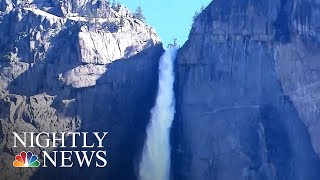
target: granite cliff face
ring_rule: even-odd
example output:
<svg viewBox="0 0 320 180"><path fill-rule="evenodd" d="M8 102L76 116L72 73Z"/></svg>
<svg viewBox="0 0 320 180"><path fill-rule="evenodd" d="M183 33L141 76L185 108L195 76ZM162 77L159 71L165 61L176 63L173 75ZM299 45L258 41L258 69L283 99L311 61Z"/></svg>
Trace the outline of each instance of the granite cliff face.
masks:
<svg viewBox="0 0 320 180"><path fill-rule="evenodd" d="M266 180L289 180L320 179L320 141L319 137L320 127L319 115L320 111L319 102L320 60L320 25L318 20L320 16L320 1L316 0L215 0L199 15L195 21L188 40L178 53L176 72L176 86L177 112L172 133L172 145L173 175L174 179L194 180L198 179L207 180L211 179L224 180L236 179L241 180L253 179Z"/></svg>
<svg viewBox="0 0 320 180"><path fill-rule="evenodd" d="M30 175L34 179L49 178L53 179L74 178L87 179L91 178L120 179L131 179L135 177L136 164L143 145L145 127L149 117L149 112L154 102L157 85L157 75L158 61L163 51L160 41L154 30L143 22L121 5L111 6L107 1L91 0L58 1L54 0L36 1L5 0L0 2L0 139L1 144L0 161L2 166L9 169L2 169L0 179L27 179ZM21 148L12 148L13 138L11 132L31 132L103 131L109 133L106 145L110 167L102 170L91 171L75 169L62 171L26 169L13 169L12 164L15 155L25 149ZM40 149L31 149L38 154Z"/></svg>

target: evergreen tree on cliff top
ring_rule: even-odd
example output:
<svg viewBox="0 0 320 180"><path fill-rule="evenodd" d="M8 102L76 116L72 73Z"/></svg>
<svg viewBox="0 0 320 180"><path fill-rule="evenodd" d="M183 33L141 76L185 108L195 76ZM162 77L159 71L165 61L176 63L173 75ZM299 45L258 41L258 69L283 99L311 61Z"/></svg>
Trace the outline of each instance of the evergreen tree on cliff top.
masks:
<svg viewBox="0 0 320 180"><path fill-rule="evenodd" d="M142 13L142 9L141 6L138 6L135 13L134 14L135 18L139 19L139 20L144 22L146 19L143 15Z"/></svg>

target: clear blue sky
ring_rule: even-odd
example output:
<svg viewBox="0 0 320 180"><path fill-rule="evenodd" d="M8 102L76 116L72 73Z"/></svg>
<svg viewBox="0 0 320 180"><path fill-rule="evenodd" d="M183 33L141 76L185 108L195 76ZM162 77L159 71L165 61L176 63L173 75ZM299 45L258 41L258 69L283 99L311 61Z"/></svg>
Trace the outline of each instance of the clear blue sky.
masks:
<svg viewBox="0 0 320 180"><path fill-rule="evenodd" d="M187 39L191 28L192 22L192 18L195 12L199 10L202 4L206 7L212 0L115 0L118 2L127 7L134 12L139 5L142 7L143 13L147 20L147 23L156 29L157 33L160 37L165 47L168 43L172 42L175 37L178 39L178 43L182 46Z"/></svg>

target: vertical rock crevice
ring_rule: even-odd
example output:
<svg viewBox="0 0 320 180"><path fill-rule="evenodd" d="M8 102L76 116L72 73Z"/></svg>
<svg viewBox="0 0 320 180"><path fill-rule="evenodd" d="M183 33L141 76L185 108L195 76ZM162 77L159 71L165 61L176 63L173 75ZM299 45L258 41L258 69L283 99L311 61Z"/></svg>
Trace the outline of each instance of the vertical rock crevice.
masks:
<svg viewBox="0 0 320 180"><path fill-rule="evenodd" d="M275 36L274 38L276 42L284 43L289 43L291 40L291 35L290 28L289 28L291 25L290 17L291 13L289 12L289 8L290 8L288 0L281 0L280 7L279 12L278 10L278 15L273 25L274 25L275 31Z"/></svg>

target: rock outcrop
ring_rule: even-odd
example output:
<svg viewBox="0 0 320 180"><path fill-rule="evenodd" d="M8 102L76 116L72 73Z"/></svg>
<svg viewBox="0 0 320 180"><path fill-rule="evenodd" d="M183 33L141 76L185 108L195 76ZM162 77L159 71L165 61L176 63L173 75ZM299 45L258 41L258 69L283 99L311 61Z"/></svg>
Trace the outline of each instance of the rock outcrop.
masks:
<svg viewBox="0 0 320 180"><path fill-rule="evenodd" d="M320 141L319 137L320 127L319 115L320 111L319 103L320 59L320 36L319 25L320 1L296 0L215 0L197 17L194 24L188 40L178 53L176 81L177 112L172 133L173 146L172 154L174 179L194 180L196 179L207 180L211 179L224 180L236 179L241 180L253 179L258 180L299 180L306 179L315 180L320 178Z"/></svg>
<svg viewBox="0 0 320 180"><path fill-rule="evenodd" d="M154 30L144 22L135 18L133 14L121 5L111 6L108 1L92 0L76 0L72 1L40 0L29 1L15 0L5 0L0 2L0 128L0 161L2 165L1 171L0 179L28 179L31 175L35 179L49 179L74 178L135 179L135 166L143 146L145 126L149 118L149 112L154 102L157 85L157 75L158 61L163 51L160 41ZM13 168L12 163L16 154L25 149L21 148L13 148L13 136L10 132L43 132L41 131L54 132L85 131L98 131L109 132L107 144L108 160L110 167L96 172L76 169L66 170L58 168L58 172L53 170L21 169ZM40 148L31 149L34 153L39 154Z"/></svg>

